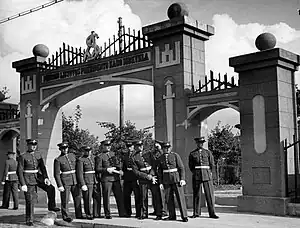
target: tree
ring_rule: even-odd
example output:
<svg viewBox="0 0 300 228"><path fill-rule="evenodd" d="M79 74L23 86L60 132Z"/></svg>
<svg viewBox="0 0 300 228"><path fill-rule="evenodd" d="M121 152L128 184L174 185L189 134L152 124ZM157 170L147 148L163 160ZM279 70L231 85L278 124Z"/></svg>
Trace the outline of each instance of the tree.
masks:
<svg viewBox="0 0 300 228"><path fill-rule="evenodd" d="M8 96L9 90L7 87L3 87L0 91L0 102L1 102L5 100L10 98L10 96Z"/></svg>
<svg viewBox="0 0 300 228"><path fill-rule="evenodd" d="M239 180L240 160L241 156L240 139L239 135L234 135L232 131L233 126L228 125L220 126L220 120L217 125L211 132L208 138L208 145L209 149L213 154L215 162L218 168L218 174L223 171L224 179L223 177L225 183L235 183ZM220 170L219 166L224 167Z"/></svg>
<svg viewBox="0 0 300 228"><path fill-rule="evenodd" d="M97 153L99 151L100 147L98 137L97 137L92 134L86 129L80 129L79 126L78 126L82 116L81 110L79 105L77 105L75 111L73 118L72 116L66 117L64 113L62 115L63 122L62 126L63 130L63 141L64 141L68 142L69 146L70 152L73 152L79 156L82 152L80 148L86 145L91 147L93 151L93 153Z"/></svg>
<svg viewBox="0 0 300 228"><path fill-rule="evenodd" d="M125 149L126 151L126 146L125 142L127 141L136 140L143 140L144 142L144 148L145 152L148 152L152 150L154 143L154 141L152 137L152 133L149 132L149 128L140 129L140 130L136 129L136 128L135 124L127 120L122 128L118 127L113 123L107 122L97 122L100 127L106 128L109 130L108 131L105 135L107 139L111 140L112 146L112 150L116 152L117 154L121 154Z"/></svg>

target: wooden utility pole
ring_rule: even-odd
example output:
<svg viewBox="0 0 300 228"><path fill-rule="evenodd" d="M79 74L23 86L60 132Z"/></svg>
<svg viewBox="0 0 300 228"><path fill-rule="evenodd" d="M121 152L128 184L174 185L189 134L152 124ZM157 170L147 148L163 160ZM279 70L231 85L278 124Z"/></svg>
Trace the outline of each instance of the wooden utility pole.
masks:
<svg viewBox="0 0 300 228"><path fill-rule="evenodd" d="M120 128L121 130L124 125L124 88L122 82L119 87L120 99L120 110L119 122ZM118 19L119 29L118 33L119 41L119 52L120 54L123 48L122 31L122 19L120 16Z"/></svg>

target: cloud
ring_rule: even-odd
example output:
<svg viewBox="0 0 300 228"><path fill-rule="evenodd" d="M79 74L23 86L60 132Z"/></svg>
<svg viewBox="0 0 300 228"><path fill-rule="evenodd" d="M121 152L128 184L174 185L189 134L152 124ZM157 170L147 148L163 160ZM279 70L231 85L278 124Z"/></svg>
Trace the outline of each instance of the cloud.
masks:
<svg viewBox="0 0 300 228"><path fill-rule="evenodd" d="M229 58L258 51L255 45L255 40L257 36L264 32L269 32L275 35L277 42L277 47L286 48L291 49L290 43L300 39L300 31L290 27L288 24L282 22L272 25L265 25L257 23L239 24L234 21L228 14L216 14L213 18L213 25L215 28L215 33L206 44L206 68L207 72L211 70L222 73L234 74L233 68L229 67ZM294 46L292 52L296 52L300 49Z"/></svg>

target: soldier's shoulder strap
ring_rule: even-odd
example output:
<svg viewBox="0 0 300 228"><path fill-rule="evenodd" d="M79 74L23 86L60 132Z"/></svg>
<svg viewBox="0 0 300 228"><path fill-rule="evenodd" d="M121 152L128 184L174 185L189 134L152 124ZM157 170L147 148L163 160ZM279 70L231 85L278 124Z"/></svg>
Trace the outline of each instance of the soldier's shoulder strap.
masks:
<svg viewBox="0 0 300 228"><path fill-rule="evenodd" d="M199 151L197 150L199 149L194 149L194 150L189 153L192 153Z"/></svg>

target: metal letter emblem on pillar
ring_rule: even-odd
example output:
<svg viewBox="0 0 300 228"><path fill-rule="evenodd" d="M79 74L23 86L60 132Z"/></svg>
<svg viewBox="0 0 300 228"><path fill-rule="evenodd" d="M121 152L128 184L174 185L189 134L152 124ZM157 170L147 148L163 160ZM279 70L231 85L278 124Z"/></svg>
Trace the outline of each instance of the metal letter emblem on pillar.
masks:
<svg viewBox="0 0 300 228"><path fill-rule="evenodd" d="M32 105L29 101L26 106L26 112L25 116L26 122L27 135L27 139L31 139L32 127L32 108L31 110Z"/></svg>
<svg viewBox="0 0 300 228"><path fill-rule="evenodd" d="M173 114L174 111L173 106L173 99L175 98L175 94L173 93L172 92L172 85L173 83L169 80L165 83L166 87L166 95L162 96L164 97L162 98L166 100L166 110L167 128L167 134L168 140L172 146L173 147L174 147L173 142L173 125L174 121Z"/></svg>

